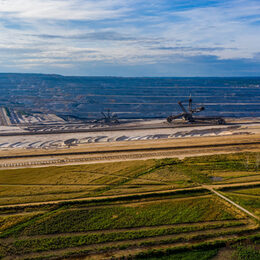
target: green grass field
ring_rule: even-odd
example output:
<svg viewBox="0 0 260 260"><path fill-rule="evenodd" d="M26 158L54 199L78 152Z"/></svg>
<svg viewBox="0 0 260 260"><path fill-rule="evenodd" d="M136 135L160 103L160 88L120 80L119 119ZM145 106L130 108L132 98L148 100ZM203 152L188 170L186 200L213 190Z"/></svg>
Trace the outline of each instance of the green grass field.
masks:
<svg viewBox="0 0 260 260"><path fill-rule="evenodd" d="M185 252L178 252L172 255L169 253L161 254L161 255L157 257L153 256L152 257L144 256L139 255L138 259L145 259L156 260L158 259L165 260L206 260L212 259L212 258L217 255L218 251L217 249L211 249L207 250L196 250Z"/></svg>
<svg viewBox="0 0 260 260"><path fill-rule="evenodd" d="M215 183L220 183L241 182L255 180L260 180L260 175L257 163L258 153L243 153L241 154L217 155L187 158L183 160L173 159L165 159L108 163L55 167L50 167L10 170L1 170L0 179L0 205L15 204L33 202L81 198L94 196L128 194L191 187L206 183L210 184Z"/></svg>
<svg viewBox="0 0 260 260"><path fill-rule="evenodd" d="M233 190L233 193L242 194L247 195L260 196L260 187L257 187L253 188L241 189Z"/></svg>
<svg viewBox="0 0 260 260"><path fill-rule="evenodd" d="M20 223L21 223L25 222L38 215L40 215L40 212L31 213L27 213L25 212L24 214L20 214L8 216L9 215L3 216L0 215L0 232L2 232L13 226L17 225Z"/></svg>
<svg viewBox="0 0 260 260"><path fill-rule="evenodd" d="M225 207L218 199L212 197L210 198L193 198L185 201L178 199L163 201L143 202L139 203L127 204L119 206L109 206L97 207L86 209L82 209L64 210L60 209L51 214L38 219L33 223L26 227L17 234L21 235L36 235L62 233L75 232L85 232L93 230L98 230L115 229L136 227L165 225L170 224L196 222L205 221L234 219L235 217L230 210L226 210Z"/></svg>
<svg viewBox="0 0 260 260"><path fill-rule="evenodd" d="M253 188L245 188L239 189L239 188L227 190L223 190L225 191L223 193L235 202L240 205L252 212L260 217L260 193L260 188L255 187Z"/></svg>
<svg viewBox="0 0 260 260"><path fill-rule="evenodd" d="M88 256L97 259L119 259L126 257L134 259L210 259L218 254L218 249L222 247L230 247L244 241L258 243L260 234L258 224L244 214L203 187L198 187L204 184L209 185L241 182L256 180L260 174L257 164L258 153L242 153L236 154L207 156L187 158L183 160L173 159L163 159L55 167L9 170L2 170L0 176L0 205L4 205L59 200L66 200L57 204L47 205L25 205L21 207L10 207L0 208L0 258L13 259L61 259L68 258L76 259ZM260 189L258 185L251 187L224 189L221 192L242 206L260 216ZM257 249L253 250L241 247L233 250L239 258L240 254L257 255ZM65 201L78 198L88 198L88 201ZM190 191L185 188L196 188ZM111 195L115 197L106 197Z"/></svg>
<svg viewBox="0 0 260 260"><path fill-rule="evenodd" d="M49 209L45 206L45 213L39 205L39 207L19 218L19 216L14 220L12 215L1 218L9 222L9 226L3 229L0 235L0 255L9 257L16 256L28 258L32 252L37 257L48 253L52 254L59 250L64 250L62 254L66 255L71 248L72 252L81 248L85 249L85 253L98 253L113 250L114 246L121 251L124 247L138 247L166 244L171 244L185 242L199 238L211 237L217 235L229 234L233 229L237 230L244 229L245 223L243 215L239 215L230 208L226 208L222 201L207 193L201 193L202 197L187 193L181 196L157 197L155 201L152 196L139 200L135 198L126 200L120 200L113 203L105 200L100 202L77 204L70 204L58 206ZM91 246L99 244L95 251Z"/></svg>

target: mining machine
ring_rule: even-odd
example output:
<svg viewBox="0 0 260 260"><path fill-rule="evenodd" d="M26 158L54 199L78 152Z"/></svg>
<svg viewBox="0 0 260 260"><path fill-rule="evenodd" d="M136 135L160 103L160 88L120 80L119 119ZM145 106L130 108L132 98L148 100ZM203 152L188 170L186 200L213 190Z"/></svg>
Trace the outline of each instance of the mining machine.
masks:
<svg viewBox="0 0 260 260"><path fill-rule="evenodd" d="M100 119L98 119L94 122L99 123L103 123L109 125L119 124L119 120L118 119L117 114L113 113L111 113L109 109L105 112L106 111L102 111L101 113L103 117Z"/></svg>
<svg viewBox="0 0 260 260"><path fill-rule="evenodd" d="M191 96L188 101L188 106L187 110L184 106L183 103L187 103L187 101L179 101L178 104L180 107L182 111L182 113L176 115L172 115L167 118L168 123L172 123L177 119L178 119L182 118L185 122L190 123L201 123L220 124L225 124L225 120L223 118L219 117L194 117L193 114L198 113L206 109L204 108L206 107L202 106L193 108L192 100Z"/></svg>

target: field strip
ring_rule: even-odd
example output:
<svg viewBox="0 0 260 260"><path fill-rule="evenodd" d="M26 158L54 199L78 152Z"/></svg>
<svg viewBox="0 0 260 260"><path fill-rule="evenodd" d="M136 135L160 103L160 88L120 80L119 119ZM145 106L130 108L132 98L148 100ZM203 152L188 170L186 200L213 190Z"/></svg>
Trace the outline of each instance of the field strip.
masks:
<svg viewBox="0 0 260 260"><path fill-rule="evenodd" d="M106 173L99 173L97 174L104 176L102 177L107 176L118 177L123 179L130 180L135 180L136 178L135 176L133 177L121 175ZM167 181L163 181L156 179L148 179L141 177L138 176L138 179L148 181L154 181L159 182L163 185L168 184L168 182ZM147 185L153 185L155 184L146 183L148 184L144 184ZM136 184L139 185L145 185L143 184ZM158 183L155 185L159 185ZM136 185L135 183L134 185Z"/></svg>
<svg viewBox="0 0 260 260"><path fill-rule="evenodd" d="M105 205L94 205L96 206L91 205L87 207L82 207L79 209L97 208L101 208L112 207L122 205L129 205L133 206L141 204L149 204L155 202L166 202L170 200L181 201L191 200L201 198L207 198L212 197L212 194L201 195L197 195L189 194L192 196L181 197L171 198L170 196L165 198L147 198L143 199L140 201L132 201L118 202L114 202L112 206L111 204ZM1 197L1 199L16 198L15 196L11 197ZM76 209L72 208L70 209L65 209L68 211L73 211L78 209L74 208ZM24 197L28 197L39 196L37 195L33 195L29 196L22 196ZM133 194L129 194L130 196ZM19 198L19 196L16 197Z"/></svg>
<svg viewBox="0 0 260 260"><path fill-rule="evenodd" d="M204 195L199 195L180 197L173 198L169 196L168 198L149 198L143 199L139 201L126 201L113 203L111 206L111 204L103 205L97 205L85 207L81 207L80 210L88 209L91 208L91 209L96 208L109 208L116 207L122 205L133 206L137 206L140 204L145 205L149 204L153 204L155 202L168 202L169 200L178 201L194 200L204 198L208 198L212 197L212 194L208 194ZM71 209L66 209L66 211L72 211L79 210L76 208L69 208Z"/></svg>
<svg viewBox="0 0 260 260"><path fill-rule="evenodd" d="M63 184L30 184L20 183L22 184L16 183L14 184L0 183L0 186L69 186L107 186L107 184L90 183L86 184L69 184L71 183ZM152 183L142 184L133 184L136 186L141 185L139 186L148 185L163 185L168 184L168 182L159 180L157 179L148 179L140 177L138 178L141 180L151 181L155 181L157 182L156 184ZM128 180L132 180L136 179L136 177L132 177L121 175L112 174L106 173L99 173L97 174L103 176L98 178L98 179L93 180L96 181L100 178L108 176L115 177L117 177ZM159 181L160 183L160 184L158 183ZM128 185L131 186L131 184ZM90 171L89 173L91 173ZM94 172L93 174L95 174Z"/></svg>
<svg viewBox="0 0 260 260"><path fill-rule="evenodd" d="M258 175L251 175L240 177L234 177L234 178L222 181L219 182L219 183L213 184L211 185L215 185L217 187L218 184L219 186L221 182L224 186L224 184L229 185L235 184L240 185L238 184L242 185L246 182L247 183L251 182L252 183L256 183L254 182L260 181L260 174L256 174Z"/></svg>
<svg viewBox="0 0 260 260"><path fill-rule="evenodd" d="M230 192L232 191L228 192L231 193L231 194L245 197L257 198L258 200L260 198L260 194L258 195L250 194L235 192Z"/></svg>
<svg viewBox="0 0 260 260"><path fill-rule="evenodd" d="M204 237L203 241L207 241L208 236L210 241L214 241L218 239L225 240L229 238L236 238L239 236L235 233L247 232L252 231L257 227L249 225L248 228L234 227L224 228L218 229L216 233L211 230L205 230L188 232L183 234L173 235L158 236L154 237L143 238L132 240L125 240L101 243L74 247L41 252L37 253L31 253L24 255L20 259L26 259L34 257L46 256L48 254L60 256L65 253L78 252L82 250L88 250L95 254L95 251L102 250L103 248L107 248L111 247L112 251L114 251L116 247L127 245L128 250L138 248L139 250L142 244L142 252L145 248L148 249L157 249L167 248L171 246L177 247L178 246L189 245L193 241L203 240L201 236L205 236ZM147 246L143 246L142 243L147 243ZM179 242L171 242L175 240ZM150 242L151 246L148 245ZM178 241L183 241L181 243Z"/></svg>
<svg viewBox="0 0 260 260"><path fill-rule="evenodd" d="M255 186L256 186L260 185L260 181L249 181L251 182L237 183L221 184L217 184L207 185L205 186L210 187L216 189L231 188L238 188L239 190L240 186L242 188L246 186L246 187L251 188Z"/></svg>
<svg viewBox="0 0 260 260"><path fill-rule="evenodd" d="M86 235L93 234L100 234L121 233L135 231L157 230L160 229L182 228L189 227L198 227L198 231L201 229L206 230L208 230L204 228L212 229L216 229L223 228L222 225L225 224L231 223L230 228L233 227L243 226L245 225L249 226L250 225L248 219L232 219L228 220L218 220L198 222L188 223L182 223L170 224L154 226L147 226L133 227L113 229L97 230L92 230L85 232L79 232L63 233L43 235L39 235L25 236L26 237L20 236L19 239L31 240L29 239L42 239L56 237L66 237ZM16 239L14 238L9 238L0 239L0 241L12 241ZM178 234L191 232L195 232L193 231L185 231L183 232L179 232ZM236 224L242 224L240 225L235 226L237 225ZM225 227L226 228L230 226Z"/></svg>
<svg viewBox="0 0 260 260"><path fill-rule="evenodd" d="M0 186L33 186L31 187L39 186L56 187L56 186L58 187L62 187L62 186L66 187L68 186L73 187L73 186L77 187L82 186L82 187L89 186L95 186L93 187L98 186L96 187L103 186L107 186L107 184L68 184L70 183L66 184L18 184L20 183L12 184L0 183Z"/></svg>
<svg viewBox="0 0 260 260"><path fill-rule="evenodd" d="M177 243L171 243L158 245L154 245L142 247L138 247L138 246L125 249L119 249L116 251L111 248L111 251L100 253L93 253L89 252L88 254L84 253L84 258L85 260L92 259L101 259L105 260L116 259L124 259L123 257L130 255L132 257L129 259L133 259L134 256L140 253L147 252L153 250L158 250L159 252L163 250L172 249L176 249L177 252L180 248L182 253L184 249L184 247L190 248L192 242L192 246L196 246L196 244L200 244L201 246L201 240L197 243L196 243L191 240L191 241L185 242L185 241ZM206 245L204 246L211 244L224 242L237 239L238 237L235 233L234 235L230 235L220 236L213 238L203 239L202 243ZM78 251L74 251L75 253Z"/></svg>
<svg viewBox="0 0 260 260"><path fill-rule="evenodd" d="M110 207L124 205L138 205L139 203L144 204L155 202L161 202L165 201L166 202L170 200L178 201L182 200L181 201L197 199L203 198L212 197L212 195L210 192L209 194L202 195L202 194L196 195L198 194L188 194L181 194L184 196L170 197L172 196L166 197L153 197L141 198L141 200L138 199L136 200L133 199L124 201L114 201L113 204L102 204L99 206L95 205L91 205L84 207L80 207L80 209L99 208ZM71 210L77 210L77 208L69 208L68 211ZM135 193L135 195L138 195L138 193ZM130 196L134 194L132 193L131 193ZM156 190L155 193L157 192ZM124 194L127 195L129 194Z"/></svg>
<svg viewBox="0 0 260 260"><path fill-rule="evenodd" d="M132 149L127 152L127 150L101 151L93 151L101 155L97 156L90 155L91 152L59 153L45 154L18 156L6 156L2 157L2 161L0 164L0 169L10 169L34 167L46 167L50 166L73 165L99 163L123 161L168 158L178 158L182 159L191 156L207 155L219 153L221 154L228 153L248 151L252 151L254 150L259 151L260 149L258 142L250 146L244 143L240 144L239 143L219 145L215 147L214 145L204 146L202 144L201 149L195 146L190 146L190 148L184 147L164 147L150 148L150 153L148 148L141 153L139 152L143 149ZM71 158L74 155L84 155L84 157ZM18 158L23 158L23 161L17 162ZM41 159L37 158L41 156ZM56 157L51 159L50 157ZM166 151L159 151L164 150Z"/></svg>
<svg viewBox="0 0 260 260"><path fill-rule="evenodd" d="M134 193L130 195L118 195L104 196L92 197L82 198L63 200L59 200L43 202L22 203L20 204L11 204L0 206L0 209L3 208L28 207L26 206L36 206L47 205L58 204L66 202L82 202L87 201L85 202L93 201L97 202L108 199L124 199L124 198L128 199L132 197L145 195L149 196L149 195L153 196L154 195L163 195L167 194L172 193L172 195L175 195L175 192L183 191L187 191L187 192L196 190L200 191L203 187L192 187L190 188L180 189L166 190L162 191L152 192Z"/></svg>
<svg viewBox="0 0 260 260"><path fill-rule="evenodd" d="M3 217L7 217L18 216L22 216L34 214L43 214L47 212L43 210L39 211L41 210L37 211L33 211L23 212L17 212L7 213L1 214L1 211L0 214L0 218Z"/></svg>
<svg viewBox="0 0 260 260"><path fill-rule="evenodd" d="M207 155L216 154L217 151L222 154L225 153L240 152L250 150L250 148L246 149L239 148L235 147L233 148L229 148L227 152L220 148L208 151L206 151L198 150L184 150L177 152L170 152L172 151L165 152L161 152L133 154L124 154L109 156L80 158L72 159L54 159L42 161L37 161L33 158L31 158L31 161L17 163L17 162L8 163L4 163L0 164L0 170L9 169L32 168L43 167L56 166L71 165L92 164L99 163L116 162L138 160L154 159L173 158L177 158L182 159L190 156Z"/></svg>
<svg viewBox="0 0 260 260"><path fill-rule="evenodd" d="M214 190L214 188L218 188L239 187L254 185L260 185L260 181L257 182L252 182L240 184L234 184L212 185L205 185L182 189L184 188L170 190L166 190L153 192L146 192L134 193L127 195L120 195L102 196L94 197L80 198L63 200L58 200L42 202L34 202L28 203L12 204L2 205L1 204L0 209L7 208L23 207L32 206L50 205L55 204L60 204L66 202L88 202L94 200L97 202L100 200L109 199L115 199L119 198L120 199L127 198L133 196L151 195L152 196L154 194L158 195L162 195L173 192L172 196L173 194L174 196L174 192L183 191L200 190L201 188L206 189L216 194L216 195L221 194ZM257 219L259 219L258 216ZM254 218L256 217L255 215Z"/></svg>
<svg viewBox="0 0 260 260"><path fill-rule="evenodd" d="M219 197L225 200L237 208L244 212L248 215L254 218L259 221L260 219L259 217L252 213L247 210L233 201L229 199L212 188L209 188L209 190L210 190L214 193Z"/></svg>

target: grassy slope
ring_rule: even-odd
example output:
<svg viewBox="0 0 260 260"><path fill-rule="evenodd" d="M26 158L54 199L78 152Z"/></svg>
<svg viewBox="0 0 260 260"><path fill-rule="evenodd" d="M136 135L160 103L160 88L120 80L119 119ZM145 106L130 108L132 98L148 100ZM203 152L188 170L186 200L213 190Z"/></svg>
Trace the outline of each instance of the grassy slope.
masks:
<svg viewBox="0 0 260 260"><path fill-rule="evenodd" d="M246 178L256 178L259 172L256 161L258 157L258 153L243 153L245 154L216 155L188 158L183 160L171 159L136 161L109 163L56 167L9 170L1 170L0 181L0 204L21 203L26 202L45 201L103 195L124 194L148 191L169 189L194 186L198 183L213 183L212 176L219 177L218 183L242 181Z"/></svg>
<svg viewBox="0 0 260 260"><path fill-rule="evenodd" d="M259 216L260 216L260 196L259 198L255 197L253 197L246 195L241 195L231 192L225 192L225 193L227 196L228 197L235 202L240 205L252 212Z"/></svg>
<svg viewBox="0 0 260 260"><path fill-rule="evenodd" d="M124 228L132 227L153 226L169 224L217 220L223 220L234 219L235 217L230 210L225 209L225 205L221 203L217 198L213 197L211 198L195 198L183 201L174 200L149 202L145 203L127 204L119 206L110 206L85 209L78 209L70 210L62 208L46 214L32 222L23 228L12 232L16 235L31 235L54 234L72 232L84 232L92 230L98 230Z"/></svg>
<svg viewBox="0 0 260 260"><path fill-rule="evenodd" d="M141 257L141 256L137 259L144 259L157 260L157 259L164 260L204 260L208 260L217 255L218 250L216 249L211 249L209 250L196 250L185 252L181 252L173 254L171 254L163 256L163 255L156 257L146 257L148 256Z"/></svg>
<svg viewBox="0 0 260 260"><path fill-rule="evenodd" d="M95 195L136 192L144 189L148 190L165 189L169 187L178 187L193 186L197 183L213 183L211 176L219 176L223 178L221 182L235 181L239 178L258 174L258 169L255 160L258 154L250 153L245 154L206 156L181 160L168 159L85 165L41 168L1 171L0 182L12 186L3 186L0 190L0 197L6 196L5 200L15 203L15 199L19 198L19 202L90 196ZM121 205L104 205L104 201L100 206L96 203L90 207L86 204L77 204L51 208L46 207L47 212L37 216L30 215L22 217L0 217L0 223L3 227L1 236L17 237L17 242L7 246L10 250L7 254L13 255L32 250L38 251L60 247L85 245L97 241L116 241L124 239L137 239L137 238L170 234L171 230L166 231L159 229L152 231L146 230L142 231L115 233L105 235L81 236L70 238L63 237L59 239L59 234L70 232L87 232L91 230L113 230L119 228L150 226L179 223L231 219L237 217L220 201L213 196L208 198L194 198L185 200L169 199L160 201L133 203L128 202ZM255 199L233 197L242 205L250 209L256 210L259 206ZM42 235L44 234L58 234L52 239L34 239L32 235ZM172 258L175 259L183 259L195 256L190 252L179 254L184 258ZM203 257L203 252L207 255L205 251L195 252L197 258ZM21 236L32 236L32 240L24 240ZM20 186L23 184L33 184L36 186ZM185 228L180 228L179 232L185 232ZM6 253L6 244L2 249ZM257 193L257 188L254 189L253 193ZM228 196L238 196L233 193ZM54 186L45 186L50 183ZM98 184L102 186L91 186Z"/></svg>
<svg viewBox="0 0 260 260"><path fill-rule="evenodd" d="M136 203L129 203L117 206L109 205L97 205L83 209L77 209L77 205L65 206L48 211L40 216L32 217L26 220L22 223L18 223L1 234L2 238L7 236L9 239L16 238L11 242L3 242L2 247L0 244L0 254L9 256L20 255L32 252L38 252L51 250L90 245L94 243L100 243L122 241L133 240L133 242L137 239L162 236L156 243L172 243L185 240L190 237L178 239L175 235L198 230L213 230L210 234L214 234L214 230L223 227L241 226L241 222L223 222L223 224L214 224L214 222L204 225L203 221L223 220L227 220L236 218L230 210L225 208L225 205L218 199L213 196L202 198L192 198L183 200L175 199L171 199L160 201L151 201ZM162 226L168 224L195 222L202 221L196 226L187 227L183 226L168 228ZM117 232L116 228L143 227L142 230L133 230ZM86 232L92 230L101 230L97 233L73 234L73 232ZM46 234L56 234L56 236L46 237L37 237ZM164 236L174 235L165 240ZM105 229L111 232L102 234ZM154 229L146 229L150 226L154 226ZM61 236L61 233L66 233L66 236ZM162 224L161 228L155 227ZM72 232L70 236L67 232ZM153 240L149 245L153 245Z"/></svg>
<svg viewBox="0 0 260 260"><path fill-rule="evenodd" d="M232 193L236 193L240 194L251 195L260 196L260 186L259 188L255 187L256 188L239 189L232 191Z"/></svg>
<svg viewBox="0 0 260 260"><path fill-rule="evenodd" d="M9 216L1 216L0 214L0 232L2 232L20 223L21 223L25 222L29 220L33 217L34 217L41 213L34 212L34 213L25 214Z"/></svg>
<svg viewBox="0 0 260 260"><path fill-rule="evenodd" d="M187 232L187 237L189 237L189 232L196 232L212 230L211 234L217 231L214 230L224 227L229 227L242 226L242 222L235 222L227 223L229 222L221 224L212 224L183 227L183 226L168 228L162 228L131 231L126 231L122 232L112 231L108 233L93 233L78 235L68 234L65 236L58 236L46 238L35 238L33 237L29 239L18 239L13 243L9 243L8 246L12 251L17 253L22 254L33 252L49 251L57 249L66 249L76 247L96 244L100 244L108 242L115 242L119 241L129 243L129 239L138 242L138 239L151 238L150 243L161 243L163 242L156 238L161 235L161 239L166 243L170 240L170 243L176 242L185 241L185 235ZM168 240L165 240L167 236ZM141 240L139 243L142 244Z"/></svg>

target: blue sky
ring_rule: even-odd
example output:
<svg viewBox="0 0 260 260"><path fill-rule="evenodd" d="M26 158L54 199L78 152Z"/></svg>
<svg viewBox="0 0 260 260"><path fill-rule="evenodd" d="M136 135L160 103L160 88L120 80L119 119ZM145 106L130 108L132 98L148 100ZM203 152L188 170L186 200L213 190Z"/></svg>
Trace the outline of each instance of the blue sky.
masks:
<svg viewBox="0 0 260 260"><path fill-rule="evenodd" d="M136 76L260 76L260 0L250 0L150 0L12 0L0 0L0 72L29 72L56 73L66 75L77 75Z"/></svg>

